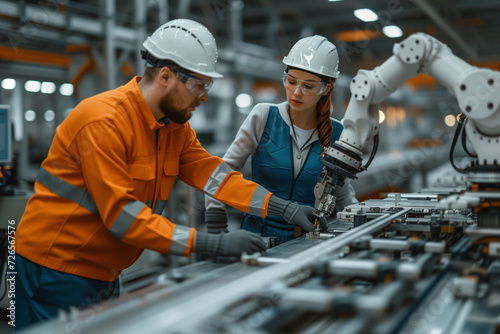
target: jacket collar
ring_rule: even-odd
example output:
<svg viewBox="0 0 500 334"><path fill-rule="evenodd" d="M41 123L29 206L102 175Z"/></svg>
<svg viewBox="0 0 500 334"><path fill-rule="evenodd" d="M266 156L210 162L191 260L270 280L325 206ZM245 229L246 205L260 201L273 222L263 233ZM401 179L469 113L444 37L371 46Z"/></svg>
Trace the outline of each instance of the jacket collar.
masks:
<svg viewBox="0 0 500 334"><path fill-rule="evenodd" d="M143 119L151 131L159 129L165 126L171 128L184 127L182 125L172 122L167 118L157 121L154 117L152 112L144 98L139 88L138 83L143 77L136 76L126 84L125 87L131 103L133 107Z"/></svg>
<svg viewBox="0 0 500 334"><path fill-rule="evenodd" d="M286 101L279 104L278 103L278 108L280 115L285 122L289 127L290 129L290 133L291 137L295 140L295 139L292 127L292 123L288 112L289 108L289 105L287 101ZM315 130L311 139L310 143L312 143L319 139L319 135L317 130Z"/></svg>

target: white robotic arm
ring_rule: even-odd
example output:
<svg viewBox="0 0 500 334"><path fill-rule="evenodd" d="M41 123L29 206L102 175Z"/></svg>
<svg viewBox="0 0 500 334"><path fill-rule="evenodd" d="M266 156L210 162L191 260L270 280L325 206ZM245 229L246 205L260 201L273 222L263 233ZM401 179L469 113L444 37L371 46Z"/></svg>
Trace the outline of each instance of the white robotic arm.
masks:
<svg viewBox="0 0 500 334"><path fill-rule="evenodd" d="M317 215L329 214L334 210L335 198L332 194L337 185L342 185L345 178L356 178L356 174L366 169L362 165L361 148L372 141L379 131L378 115L379 103L406 81L421 72L430 75L447 88L457 99L459 108L468 118L466 129L468 137L478 156L477 165L498 167L500 160L500 73L489 69L480 69L470 65L453 54L447 45L424 33L415 33L400 43L394 45L393 56L373 70L359 70L351 82L351 97L343 121L344 129L338 141L326 150L321 161L325 167L318 180L315 191Z"/></svg>

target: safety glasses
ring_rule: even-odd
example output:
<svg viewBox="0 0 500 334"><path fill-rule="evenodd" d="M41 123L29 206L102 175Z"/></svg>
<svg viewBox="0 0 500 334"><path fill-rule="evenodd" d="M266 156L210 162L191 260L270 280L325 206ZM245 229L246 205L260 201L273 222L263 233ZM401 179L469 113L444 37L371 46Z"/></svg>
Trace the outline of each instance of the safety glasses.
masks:
<svg viewBox="0 0 500 334"><path fill-rule="evenodd" d="M213 84L213 80L208 81L204 81L189 74L176 70L173 71L176 72L178 79L183 82L188 90L193 93L193 95L199 98L208 93L211 88Z"/></svg>
<svg viewBox="0 0 500 334"><path fill-rule="evenodd" d="M284 87L288 90L295 91L296 87L299 87L303 95L318 95L327 90L328 84L327 82L319 81L303 80L295 78L286 72L285 71L282 79Z"/></svg>

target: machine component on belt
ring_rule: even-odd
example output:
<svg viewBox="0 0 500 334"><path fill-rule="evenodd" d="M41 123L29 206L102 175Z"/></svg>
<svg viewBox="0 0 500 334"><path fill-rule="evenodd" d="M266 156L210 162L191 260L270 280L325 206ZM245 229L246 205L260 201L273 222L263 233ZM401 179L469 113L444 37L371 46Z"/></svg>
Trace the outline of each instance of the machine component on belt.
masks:
<svg viewBox="0 0 500 334"><path fill-rule="evenodd" d="M278 237L266 236L262 237L261 237L264 241L266 244L267 249L275 247L279 245L280 244L279 239Z"/></svg>
<svg viewBox="0 0 500 334"><path fill-rule="evenodd" d="M245 265L262 266L267 266L280 263L286 263L290 262L290 261L286 259L278 258L264 257L261 253L255 253L251 254L243 253L240 258L240 262Z"/></svg>
<svg viewBox="0 0 500 334"><path fill-rule="evenodd" d="M404 281L398 280L386 284L382 284L371 292L373 293L360 295L356 300L355 305L359 313L368 317L372 318L385 316L390 311L402 304L408 293L408 286Z"/></svg>
<svg viewBox="0 0 500 334"><path fill-rule="evenodd" d="M354 276L371 278L375 278L378 274L379 262L374 260L362 259L337 259L330 261L328 266L328 270L329 274L336 276Z"/></svg>
<svg viewBox="0 0 500 334"><path fill-rule="evenodd" d="M294 309L311 311L313 312L326 313L331 311L334 305L334 300L341 294L346 295L346 292L342 292L337 290L330 291L299 288L294 288L292 289L288 289L283 295L280 300L280 304L289 307L293 307Z"/></svg>
<svg viewBox="0 0 500 334"><path fill-rule="evenodd" d="M382 249L404 251L412 251L416 253L424 252L429 253L443 253L446 249L446 241L436 242L423 241L405 240L398 240L376 239L371 239L369 242L369 247L373 249ZM418 247L420 251L416 251Z"/></svg>
<svg viewBox="0 0 500 334"><path fill-rule="evenodd" d="M490 283L493 287L500 287L500 261L497 260L491 264L487 271L488 278Z"/></svg>
<svg viewBox="0 0 500 334"><path fill-rule="evenodd" d="M315 231L307 233L306 234L306 239L311 240L324 240L329 239L335 236L335 234L333 233L326 233Z"/></svg>
<svg viewBox="0 0 500 334"><path fill-rule="evenodd" d="M425 276L431 270L433 265L439 262L441 257L437 255L429 253L425 253L427 254L418 255L414 262L403 262L398 265L397 272L397 277L404 280L416 281Z"/></svg>
<svg viewBox="0 0 500 334"><path fill-rule="evenodd" d="M474 298L476 294L478 283L478 276L468 276L466 277L455 277L452 281L452 286L453 292L456 297L467 298L467 297Z"/></svg>
<svg viewBox="0 0 500 334"><path fill-rule="evenodd" d="M353 217L353 221L354 227L357 227L362 225L366 223L367 222L367 218L366 214L362 213L358 214L355 214Z"/></svg>
<svg viewBox="0 0 500 334"><path fill-rule="evenodd" d="M334 234L333 233L321 232L321 225L319 219L320 218L316 218L313 224L314 226L314 230L310 232L306 233L306 239L311 240L325 240L330 238L334 236Z"/></svg>
<svg viewBox="0 0 500 334"><path fill-rule="evenodd" d="M500 242L490 242L488 246L488 255L491 257L496 258L500 258Z"/></svg>

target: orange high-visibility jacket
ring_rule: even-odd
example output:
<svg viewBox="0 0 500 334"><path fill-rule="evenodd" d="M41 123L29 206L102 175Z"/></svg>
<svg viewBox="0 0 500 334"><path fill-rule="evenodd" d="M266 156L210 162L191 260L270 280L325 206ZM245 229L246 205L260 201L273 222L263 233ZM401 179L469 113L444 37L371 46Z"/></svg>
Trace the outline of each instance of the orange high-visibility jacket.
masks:
<svg viewBox="0 0 500 334"><path fill-rule="evenodd" d="M35 194L29 201L16 233L16 252L34 262L52 269L89 278L110 281L116 279L122 270L130 266L140 255L144 248L160 252L188 256L194 249L195 229L174 224L161 215L176 177L193 187L239 210L261 216L267 216L267 206L271 193L254 183L243 179L242 174L233 171L220 158L212 156L202 147L189 123L181 124L171 123L167 125L156 121L138 87L139 77L135 77L128 84L82 101L58 127L47 157L42 164L35 185Z"/></svg>

